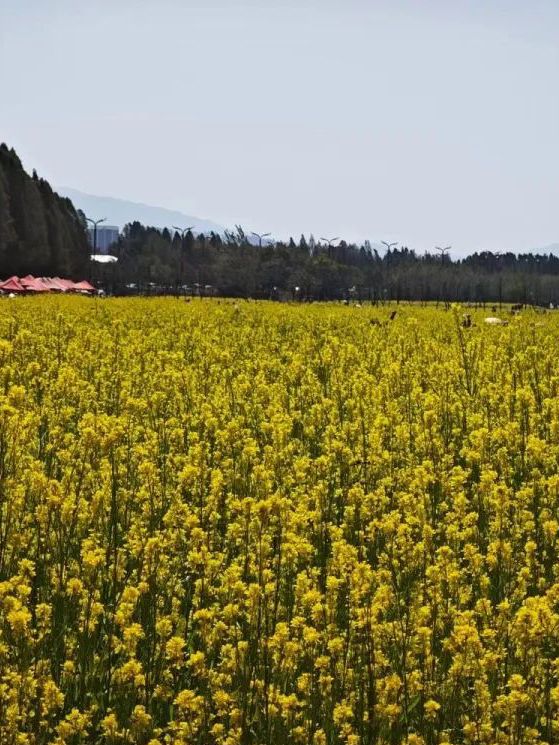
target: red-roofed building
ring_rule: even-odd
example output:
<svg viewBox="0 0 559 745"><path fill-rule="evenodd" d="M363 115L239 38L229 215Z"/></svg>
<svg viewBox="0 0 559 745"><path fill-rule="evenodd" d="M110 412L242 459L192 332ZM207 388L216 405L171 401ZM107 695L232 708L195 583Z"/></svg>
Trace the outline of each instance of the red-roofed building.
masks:
<svg viewBox="0 0 559 745"><path fill-rule="evenodd" d="M88 280L84 280L77 283L74 283L74 289L78 291L85 292L94 292L96 288L87 281Z"/></svg>
<svg viewBox="0 0 559 745"><path fill-rule="evenodd" d="M0 289L4 292L12 292L17 293L26 291L22 285L18 277L14 275L5 281L0 283Z"/></svg>
<svg viewBox="0 0 559 745"><path fill-rule="evenodd" d="M34 277L30 274L25 277L19 278L15 275L0 283L0 291L7 293L22 293L27 292L31 293L40 292L69 292L90 293L95 292L95 287L85 280L76 283L71 280L58 277L51 278L47 277Z"/></svg>
<svg viewBox="0 0 559 745"><path fill-rule="evenodd" d="M54 278L42 277L41 280L47 289L51 291L62 292L66 292L66 287L61 283Z"/></svg>
<svg viewBox="0 0 559 745"><path fill-rule="evenodd" d="M26 291L35 292L45 292L49 289L44 285L40 279L36 278L31 275L27 275L19 280L21 285Z"/></svg>
<svg viewBox="0 0 559 745"><path fill-rule="evenodd" d="M72 280L66 279L62 279L58 277L55 277L54 280L56 283L64 287L66 291L70 291L75 289L75 284Z"/></svg>
<svg viewBox="0 0 559 745"><path fill-rule="evenodd" d="M38 278L36 278L37 283L39 283L46 291L50 291L51 289L48 278L42 277Z"/></svg>

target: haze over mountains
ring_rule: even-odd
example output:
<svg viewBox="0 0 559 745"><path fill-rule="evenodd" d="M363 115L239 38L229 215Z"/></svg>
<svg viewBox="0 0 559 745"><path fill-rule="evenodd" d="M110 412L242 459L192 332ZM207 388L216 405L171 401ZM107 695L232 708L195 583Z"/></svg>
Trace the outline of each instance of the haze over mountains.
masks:
<svg viewBox="0 0 559 745"><path fill-rule="evenodd" d="M185 214L179 211L138 203L116 198L88 194L72 188L62 186L57 188L59 193L70 198L76 208L80 209L89 217L95 219L106 218L107 224L115 225L122 229L128 223L138 221L144 225L160 228L171 228L175 226L182 228L192 226L195 233L207 233L214 232L222 234L225 228L214 221Z"/></svg>
<svg viewBox="0 0 559 745"><path fill-rule="evenodd" d="M174 226L182 228L192 226L194 233L203 233L208 234L212 232L223 235L225 230L232 226L224 226L212 220L191 215L179 211L118 198L88 194L76 189L62 186L57 188L59 193L70 198L76 208L80 209L89 217L96 219L105 217L107 224L116 225L121 229L128 223L137 221L146 226L150 226L162 229L166 227L170 229ZM545 246L535 247L527 247L524 252L543 254L559 254L559 242ZM380 252L384 252L385 247L380 240L371 241L372 247ZM474 253L476 249L472 247L472 251L452 252L455 257L463 256ZM253 244L258 242L247 228L248 238ZM400 245L408 245L413 248L413 242L400 241ZM502 251L507 251L508 247L504 246ZM512 253L522 253L517 250ZM315 233L317 240L319 235Z"/></svg>

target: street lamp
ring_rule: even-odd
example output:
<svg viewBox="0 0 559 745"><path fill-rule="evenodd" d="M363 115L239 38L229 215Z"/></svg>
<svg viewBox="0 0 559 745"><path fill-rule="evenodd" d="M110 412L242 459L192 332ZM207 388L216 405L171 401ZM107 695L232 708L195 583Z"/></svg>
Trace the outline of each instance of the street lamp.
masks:
<svg viewBox="0 0 559 745"><path fill-rule="evenodd" d="M194 228L194 226L189 226L184 228L180 228L176 226L172 226L175 231L181 235L181 250L179 260L179 286L182 286L183 282L183 273L184 251L184 238L186 234Z"/></svg>
<svg viewBox="0 0 559 745"><path fill-rule="evenodd" d="M193 229L195 226L190 226L185 228L181 228L174 226L172 226L174 230L181 234L181 239L184 239L185 234L189 231Z"/></svg>
<svg viewBox="0 0 559 745"><path fill-rule="evenodd" d="M438 246L435 247L436 250L440 252L441 258L441 262L444 262L446 256L452 247L453 246L449 246L442 248Z"/></svg>
<svg viewBox="0 0 559 745"><path fill-rule="evenodd" d="M451 248L450 244L449 246L443 247L436 246L435 249L440 252L441 260L441 264L444 264L445 258ZM441 289L442 293L446 295L446 282L442 282ZM448 306L448 301L449 300L445 299L445 306Z"/></svg>
<svg viewBox="0 0 559 745"><path fill-rule="evenodd" d="M93 254L97 254L97 226L102 223L106 221L106 218L102 218L97 220L94 220L86 216L86 220L93 225Z"/></svg>
<svg viewBox="0 0 559 745"><path fill-rule="evenodd" d="M321 238L320 240L326 242L328 245L328 256L331 257L331 253L332 243L339 240L339 237L330 238L330 239L322 237Z"/></svg>
<svg viewBox="0 0 559 745"><path fill-rule="evenodd" d="M261 234L257 233L251 230L251 234L258 238L259 242L259 247L262 248L262 240L267 237L268 237L272 234L268 232L263 234Z"/></svg>

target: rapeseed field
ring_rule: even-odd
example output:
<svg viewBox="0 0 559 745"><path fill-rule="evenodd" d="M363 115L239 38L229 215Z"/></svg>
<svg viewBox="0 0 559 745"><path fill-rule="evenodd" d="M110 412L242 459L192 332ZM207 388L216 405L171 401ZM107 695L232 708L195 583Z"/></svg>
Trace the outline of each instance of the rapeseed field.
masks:
<svg viewBox="0 0 559 745"><path fill-rule="evenodd" d="M486 326L479 310L470 329L461 325L463 311L406 306L378 308L160 299L109 299L50 297L0 301L0 745L362 745L522 745L559 742L559 316L526 311L506 326Z"/></svg>

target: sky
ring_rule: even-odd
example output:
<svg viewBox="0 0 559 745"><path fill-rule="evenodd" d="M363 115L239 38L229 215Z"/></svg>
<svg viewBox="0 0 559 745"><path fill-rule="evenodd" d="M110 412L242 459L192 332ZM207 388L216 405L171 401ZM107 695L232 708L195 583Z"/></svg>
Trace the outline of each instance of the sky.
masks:
<svg viewBox="0 0 559 745"><path fill-rule="evenodd" d="M55 185L161 206L280 237L305 235L396 241L420 251L451 244L456 255L479 250L525 250L559 242L559 2L555 0L177 0L0 0L0 139L16 149L28 170L35 168Z"/></svg>

